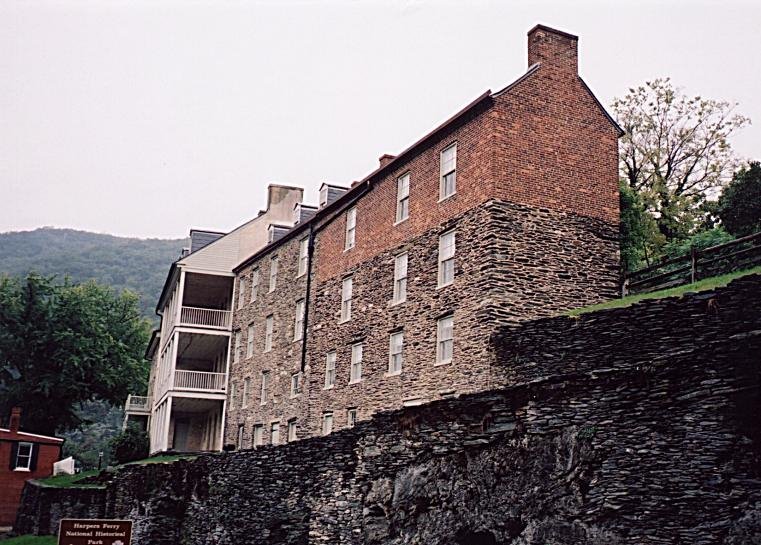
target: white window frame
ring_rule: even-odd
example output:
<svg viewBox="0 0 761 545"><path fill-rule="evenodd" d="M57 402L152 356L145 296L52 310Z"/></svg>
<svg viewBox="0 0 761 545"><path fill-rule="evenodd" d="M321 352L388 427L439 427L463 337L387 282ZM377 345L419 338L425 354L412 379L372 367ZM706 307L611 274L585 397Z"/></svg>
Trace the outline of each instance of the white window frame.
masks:
<svg viewBox="0 0 761 545"><path fill-rule="evenodd" d="M294 330L294 335L293 340L298 341L302 340L303 336L304 323L305 313L305 299L302 298L296 301L295 315Z"/></svg>
<svg viewBox="0 0 761 545"><path fill-rule="evenodd" d="M353 276L347 276L342 279L341 302L340 323L351 321L352 310L353 290Z"/></svg>
<svg viewBox="0 0 761 545"><path fill-rule="evenodd" d="M16 458L14 462L14 471L31 471L31 466L34 449L34 443L28 442L19 442L17 446ZM22 447L28 447L28 454L21 455ZM26 465L20 465L20 459L25 457L26 461Z"/></svg>
<svg viewBox="0 0 761 545"><path fill-rule="evenodd" d="M265 322L265 336L264 353L268 352L272 350L273 337L274 325L274 315L271 314L266 317Z"/></svg>
<svg viewBox="0 0 761 545"><path fill-rule="evenodd" d="M396 208L395 225L405 221L409 218L409 204L410 200L409 196L410 186L410 173L408 172L397 178L397 204Z"/></svg>
<svg viewBox="0 0 761 545"><path fill-rule="evenodd" d="M403 368L404 358L403 350L404 350L404 331L397 331L390 334L389 339L389 358L387 375L390 376L401 374Z"/></svg>
<svg viewBox="0 0 761 545"><path fill-rule="evenodd" d="M333 411L325 411L322 416L322 435L327 435L332 433L334 424L334 416Z"/></svg>
<svg viewBox="0 0 761 545"><path fill-rule="evenodd" d="M256 424L253 426L252 437L252 445L254 448L258 447L263 446L264 442L264 424Z"/></svg>
<svg viewBox="0 0 761 545"><path fill-rule="evenodd" d="M290 443L297 440L297 418L292 418L287 421L287 429L286 442Z"/></svg>
<svg viewBox="0 0 761 545"><path fill-rule="evenodd" d="M439 201L442 201L456 194L457 160L457 141L444 148L440 153L440 196ZM445 194L446 188L446 177L451 174L453 175L451 192ZM445 162L445 154L453 150L453 157L451 162L449 161Z"/></svg>
<svg viewBox="0 0 761 545"><path fill-rule="evenodd" d="M240 360L240 352L242 340L242 332L236 329L234 337L234 346L233 363L237 364Z"/></svg>
<svg viewBox="0 0 761 545"><path fill-rule="evenodd" d="M248 407L250 391L250 384L251 380L250 377L246 377L243 382L242 396L241 401L241 408L246 408Z"/></svg>
<svg viewBox="0 0 761 545"><path fill-rule="evenodd" d="M441 317L437 321L436 354L436 364L443 365L451 362L453 358L454 340L454 314Z"/></svg>
<svg viewBox="0 0 761 545"><path fill-rule="evenodd" d="M291 398L296 397L301 393L301 372L293 373L291 375L290 396Z"/></svg>
<svg viewBox="0 0 761 545"><path fill-rule="evenodd" d="M268 393L270 376L270 371L262 371L261 374L260 402L260 405L265 405L267 402Z"/></svg>
<svg viewBox="0 0 761 545"><path fill-rule="evenodd" d="M254 351L254 323L248 325L247 332L246 357L247 358L252 358Z"/></svg>
<svg viewBox="0 0 761 545"><path fill-rule="evenodd" d="M355 408L347 408L347 427L352 428L356 425L358 418L358 409L354 407Z"/></svg>
<svg viewBox="0 0 761 545"><path fill-rule="evenodd" d="M349 384L361 382L362 378L363 342L355 343L351 346L350 379Z"/></svg>
<svg viewBox="0 0 761 545"><path fill-rule="evenodd" d="M278 256L273 256L270 261L270 265L269 286L268 291L269 293L273 292L276 288L278 275L279 265L279 261Z"/></svg>
<svg viewBox="0 0 761 545"><path fill-rule="evenodd" d="M251 302L256 302L258 295L258 291L260 280L260 270L258 266L252 270L251 296Z"/></svg>
<svg viewBox="0 0 761 545"><path fill-rule="evenodd" d="M280 444L280 425L279 421L275 422L272 422L270 426L270 444L275 445Z"/></svg>
<svg viewBox="0 0 761 545"><path fill-rule="evenodd" d="M306 274L307 270L308 260L308 236L299 241L299 252L298 261L297 278L302 276Z"/></svg>
<svg viewBox="0 0 761 545"><path fill-rule="evenodd" d="M326 355L325 374L324 389L329 389L335 387L336 375L336 367L337 355L336 351L329 351Z"/></svg>
<svg viewBox="0 0 761 545"><path fill-rule="evenodd" d="M443 233L439 237L438 266L438 288L448 286L454 283L456 262L455 263L456 251L456 231L452 229ZM445 278L445 274L450 268L451 263L451 278ZM446 239L451 236L451 244L446 244Z"/></svg>
<svg viewBox="0 0 761 545"><path fill-rule="evenodd" d="M245 277L241 277L239 280L238 307L238 309L242 309L245 305L246 281Z"/></svg>
<svg viewBox="0 0 761 545"><path fill-rule="evenodd" d="M393 295L392 304L399 304L405 302L406 298L408 273L408 253L405 252L396 256L394 262L394 270Z"/></svg>
<svg viewBox="0 0 761 545"><path fill-rule="evenodd" d="M345 243L345 251L349 250L355 247L356 241L356 230L357 208L353 207L348 210L347 211L345 216L346 220Z"/></svg>

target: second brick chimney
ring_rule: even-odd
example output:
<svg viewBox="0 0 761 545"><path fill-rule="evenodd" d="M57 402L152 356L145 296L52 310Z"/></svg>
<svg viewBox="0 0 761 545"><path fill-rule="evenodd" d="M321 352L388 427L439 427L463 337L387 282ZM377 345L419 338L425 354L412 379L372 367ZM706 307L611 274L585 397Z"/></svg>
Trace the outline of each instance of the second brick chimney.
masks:
<svg viewBox="0 0 761 545"><path fill-rule="evenodd" d="M11 411L10 421L9 425L9 429L11 433L16 433L20 430L21 412L21 407L13 407Z"/></svg>
<svg viewBox="0 0 761 545"><path fill-rule="evenodd" d="M528 67L538 63L545 65L551 65L562 70L571 72L574 74L578 74L578 37L574 35L539 24L528 31Z"/></svg>

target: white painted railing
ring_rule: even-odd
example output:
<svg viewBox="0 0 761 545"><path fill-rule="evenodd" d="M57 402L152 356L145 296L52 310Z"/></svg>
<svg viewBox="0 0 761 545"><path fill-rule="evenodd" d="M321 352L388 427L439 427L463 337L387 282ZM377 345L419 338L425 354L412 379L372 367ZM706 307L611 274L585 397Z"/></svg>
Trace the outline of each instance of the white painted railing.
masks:
<svg viewBox="0 0 761 545"><path fill-rule="evenodd" d="M193 307L182 306L181 310L180 323L184 325L198 325L222 329L229 329L231 324L231 311Z"/></svg>
<svg viewBox="0 0 761 545"><path fill-rule="evenodd" d="M176 370L174 378L174 389L188 389L215 392L224 392L225 384L225 373L220 373L180 370Z"/></svg>
<svg viewBox="0 0 761 545"><path fill-rule="evenodd" d="M128 397L125 406L125 412L149 412L150 408L151 398L146 396L140 396L128 395Z"/></svg>

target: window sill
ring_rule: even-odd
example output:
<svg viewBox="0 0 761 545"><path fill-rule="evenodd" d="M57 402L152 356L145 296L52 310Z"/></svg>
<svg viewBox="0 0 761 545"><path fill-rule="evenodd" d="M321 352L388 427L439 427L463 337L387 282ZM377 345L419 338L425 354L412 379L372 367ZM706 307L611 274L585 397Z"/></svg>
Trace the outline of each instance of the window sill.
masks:
<svg viewBox="0 0 761 545"><path fill-rule="evenodd" d="M456 191L452 193L451 194L444 197L440 197L438 201L438 203L441 203L457 195L457 193Z"/></svg>
<svg viewBox="0 0 761 545"><path fill-rule="evenodd" d="M358 379L356 380L350 380L348 384L351 385L358 384L362 382L362 379Z"/></svg>
<svg viewBox="0 0 761 545"><path fill-rule="evenodd" d="M450 358L442 361L438 361L434 363L434 366L440 366L447 365L452 363L452 358Z"/></svg>
<svg viewBox="0 0 761 545"><path fill-rule="evenodd" d="M327 386L325 386L324 385L323 390L330 390L334 389L334 386L336 385L331 385Z"/></svg>
<svg viewBox="0 0 761 545"><path fill-rule="evenodd" d="M348 318L344 319L340 319L338 322L339 326L341 324L347 323L351 321L351 318Z"/></svg>
<svg viewBox="0 0 761 545"><path fill-rule="evenodd" d="M18 467L13 469L13 471L22 472L30 472L32 471L28 468Z"/></svg>
<svg viewBox="0 0 761 545"><path fill-rule="evenodd" d="M344 248L343 252L345 253L350 251L356 247L354 246L350 246L352 247Z"/></svg>
<svg viewBox="0 0 761 545"><path fill-rule="evenodd" d="M401 369L400 371L392 372L388 372L384 374L384 378L394 377L399 376L401 376L402 372Z"/></svg>
<svg viewBox="0 0 761 545"><path fill-rule="evenodd" d="M395 221L393 224L394 228L395 227L408 221L409 217L408 215L406 218L399 220Z"/></svg>
<svg viewBox="0 0 761 545"><path fill-rule="evenodd" d="M292 342L295 343L301 342L303 338L304 337L299 337L301 338L294 338Z"/></svg>
<svg viewBox="0 0 761 545"><path fill-rule="evenodd" d="M406 301L406 297L405 299L396 301L394 300L390 301L388 306L391 307L393 307L398 306L405 303Z"/></svg>
<svg viewBox="0 0 761 545"><path fill-rule="evenodd" d="M452 285L454 284L454 280L445 284L437 285L436 290L442 289Z"/></svg>

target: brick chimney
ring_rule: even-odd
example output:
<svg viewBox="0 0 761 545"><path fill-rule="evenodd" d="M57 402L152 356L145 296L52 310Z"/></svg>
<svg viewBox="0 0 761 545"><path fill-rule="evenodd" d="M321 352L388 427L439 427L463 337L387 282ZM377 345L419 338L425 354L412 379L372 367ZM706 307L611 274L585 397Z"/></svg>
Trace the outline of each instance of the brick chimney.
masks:
<svg viewBox="0 0 761 545"><path fill-rule="evenodd" d="M388 154L383 154L385 155L380 156L379 161L380 168L384 167L387 164L396 158L396 156Z"/></svg>
<svg viewBox="0 0 761 545"><path fill-rule="evenodd" d="M578 37L574 35L539 24L528 31L528 65L531 66L537 63L548 65L577 74L578 70Z"/></svg>
<svg viewBox="0 0 761 545"><path fill-rule="evenodd" d="M11 411L10 421L9 425L9 429L11 433L16 433L19 431L21 418L21 407L13 407Z"/></svg>

